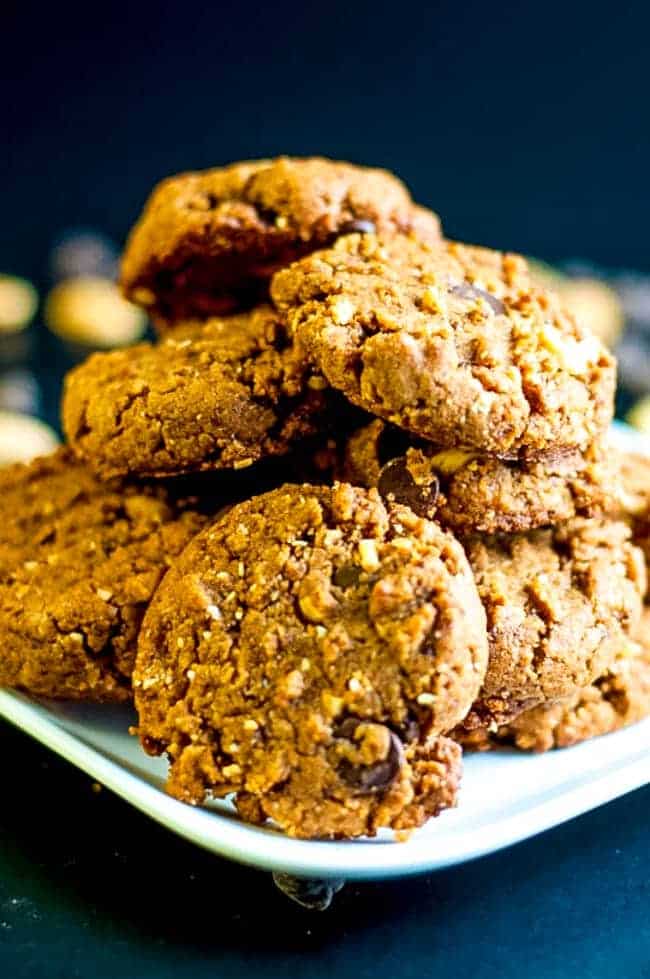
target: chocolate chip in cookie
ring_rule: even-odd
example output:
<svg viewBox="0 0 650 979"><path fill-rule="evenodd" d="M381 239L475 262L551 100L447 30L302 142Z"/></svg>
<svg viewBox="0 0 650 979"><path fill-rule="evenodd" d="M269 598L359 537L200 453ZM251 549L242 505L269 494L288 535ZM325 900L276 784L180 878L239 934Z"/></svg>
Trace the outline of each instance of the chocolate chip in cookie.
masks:
<svg viewBox="0 0 650 979"><path fill-rule="evenodd" d="M416 513L421 516L433 516L436 511L436 506L439 493L439 482L435 474L423 485L418 484L409 470L408 461L403 455L392 460L382 467L377 485L380 495L410 507Z"/></svg>

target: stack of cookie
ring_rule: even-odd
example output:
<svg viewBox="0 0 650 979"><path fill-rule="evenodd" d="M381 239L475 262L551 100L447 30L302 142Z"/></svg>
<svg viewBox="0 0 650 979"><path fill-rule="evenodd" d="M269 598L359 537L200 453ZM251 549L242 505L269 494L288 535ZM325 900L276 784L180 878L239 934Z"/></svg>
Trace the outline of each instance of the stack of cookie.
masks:
<svg viewBox="0 0 650 979"><path fill-rule="evenodd" d="M613 411L615 363L608 351L532 279L523 258L445 241L436 215L414 204L404 186L388 173L320 159L280 159L173 177L155 190L131 236L121 265L124 294L147 309L159 333L158 342L93 356L67 376L62 411L69 448L2 476L0 622L6 631L0 681L38 694L101 701L135 698L140 739L147 752L169 755L169 791L189 804L232 794L242 817L302 837L353 837L385 827L407 832L456 802L463 744L485 748L508 740L527 749L564 744L629 723L650 709L650 655L638 638L646 576L643 553L632 540L649 540L650 474L628 459L625 494L619 490L621 464L604 440Z"/></svg>

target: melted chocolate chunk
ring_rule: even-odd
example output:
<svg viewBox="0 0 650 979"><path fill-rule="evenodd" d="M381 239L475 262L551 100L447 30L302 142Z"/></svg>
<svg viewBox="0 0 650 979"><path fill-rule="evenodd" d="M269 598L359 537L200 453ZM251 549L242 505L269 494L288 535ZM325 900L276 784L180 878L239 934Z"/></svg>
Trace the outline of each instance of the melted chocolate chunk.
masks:
<svg viewBox="0 0 650 979"><path fill-rule="evenodd" d="M378 491L384 498L393 500L409 507L419 516L426 517L432 517L434 513L439 490L439 483L435 475L427 486L417 484L408 469L406 459L402 456L391 461L382 468L378 482Z"/></svg>
<svg viewBox="0 0 650 979"><path fill-rule="evenodd" d="M161 741L147 735L143 735L141 742L146 753L152 755L161 755L165 749L165 744Z"/></svg>
<svg viewBox="0 0 650 979"><path fill-rule="evenodd" d="M361 794L380 792L388 789L399 773L404 761L404 755L402 742L395 733L388 729L390 737L390 747L386 758L369 765L356 765L346 759L342 760L338 767L338 772L342 780L349 786ZM348 718L338 727L337 736L353 741L357 727L364 722L357 718Z"/></svg>
<svg viewBox="0 0 650 979"><path fill-rule="evenodd" d="M413 714L409 714L405 720L399 725L395 727L396 731L402 742L409 743L420 739L421 727L419 721Z"/></svg>
<svg viewBox="0 0 650 979"><path fill-rule="evenodd" d="M347 588L356 586L360 580L361 574L361 568L352 564L346 564L335 570L332 579L333 584L342 588Z"/></svg>
<svg viewBox="0 0 650 979"><path fill-rule="evenodd" d="M256 204L255 208L260 220L267 225L274 228L278 217L278 212L270 208L266 208Z"/></svg>

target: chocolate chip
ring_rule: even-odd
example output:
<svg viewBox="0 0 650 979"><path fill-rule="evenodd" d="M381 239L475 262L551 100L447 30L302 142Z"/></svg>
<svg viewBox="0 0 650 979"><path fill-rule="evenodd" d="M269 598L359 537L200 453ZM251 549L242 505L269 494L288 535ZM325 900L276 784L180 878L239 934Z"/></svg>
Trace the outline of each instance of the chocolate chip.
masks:
<svg viewBox="0 0 650 979"><path fill-rule="evenodd" d="M419 739L421 731L420 724L416 717L410 714L400 725L396 727L396 731L402 742L412 742Z"/></svg>
<svg viewBox="0 0 650 979"><path fill-rule="evenodd" d="M196 194L188 200L186 206L189 211L207 211L216 209L220 202L217 196L211 192L201 192Z"/></svg>
<svg viewBox="0 0 650 979"><path fill-rule="evenodd" d="M332 579L333 584L339 587L344 588L354 587L359 582L361 575L361 570L358 566L351 564L346 564L335 570Z"/></svg>
<svg viewBox="0 0 650 979"><path fill-rule="evenodd" d="M395 459L386 464L381 470L378 482L379 493L385 498L389 498L409 507L419 516L426 517L432 517L439 492L439 483L437 477L432 476L431 481L428 485L418 485L408 470L406 458L402 456Z"/></svg>
<svg viewBox="0 0 650 979"><path fill-rule="evenodd" d="M496 297L484 290L466 283L462 283L449 290L454 294L466 299L473 299L482 298L488 303L496 314L503 314L505 311L505 305Z"/></svg>
<svg viewBox="0 0 650 979"><path fill-rule="evenodd" d="M335 737L350 740L354 740L354 736L358 726L363 722L359 717L347 717L337 725L335 729Z"/></svg>
<svg viewBox="0 0 650 979"><path fill-rule="evenodd" d="M357 219L343 223L338 234L343 235L355 233L366 234L371 234L376 232L376 225L371 220Z"/></svg>
<svg viewBox="0 0 650 979"><path fill-rule="evenodd" d="M266 208L256 204L256 209L258 216L262 222L270 226L275 226L278 216L278 212L270 208Z"/></svg>
<svg viewBox="0 0 650 979"><path fill-rule="evenodd" d="M394 732L388 729L390 741L387 757L368 765L357 765L344 758L338 765L338 773L342 780L350 787L360 794L367 794L384 791L394 782L404 762L404 755L402 742ZM359 725L365 722L355 718L348 718L338 727L337 736L352 740Z"/></svg>
<svg viewBox="0 0 650 979"><path fill-rule="evenodd" d="M161 755L164 751L166 746L164 742L147 735L141 735L141 743L145 752L150 755Z"/></svg>

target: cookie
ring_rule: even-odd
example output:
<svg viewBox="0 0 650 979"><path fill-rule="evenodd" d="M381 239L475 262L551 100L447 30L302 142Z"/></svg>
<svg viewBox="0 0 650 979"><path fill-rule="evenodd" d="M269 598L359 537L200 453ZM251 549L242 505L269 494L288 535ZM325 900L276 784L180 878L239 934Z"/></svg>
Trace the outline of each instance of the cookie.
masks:
<svg viewBox="0 0 650 979"><path fill-rule="evenodd" d="M477 532L491 533L524 531L565 521L575 516L591 516L613 508L620 490L617 458L605 443L593 443L585 452L575 449L534 460L507 460L456 449L443 449L412 437L397 427L376 418L350 436L345 451L344 478L357 485L377 486L382 496L410 506L419 515L434 519L461 535Z"/></svg>
<svg viewBox="0 0 650 979"><path fill-rule="evenodd" d="M586 740L621 729L639 721L650 714L650 609L645 609L636 634L636 641L629 640L623 643L614 661L606 672L591 685L562 700L539 706L525 712L492 733L484 729L470 733L463 743L463 747L486 750L506 743L524 751L543 752L551 749L568 747Z"/></svg>
<svg viewBox="0 0 650 979"><path fill-rule="evenodd" d="M185 324L157 344L144 343L126 350L95 354L67 375L62 406L63 428L76 453L104 477L129 473L141 476L158 476L198 470L244 468L265 457L285 454L294 443L316 433L333 419L336 398L319 375L311 370L290 344L275 312L265 305L249 313Z"/></svg>
<svg viewBox="0 0 650 979"><path fill-rule="evenodd" d="M650 508L650 456L627 452L618 452L618 463L621 470L622 492L621 500L622 512L630 517L641 516Z"/></svg>
<svg viewBox="0 0 650 979"><path fill-rule="evenodd" d="M99 483L66 449L61 449L28 465L16 465L0 472L0 639L3 651L0 660L0 686L16 687L37 695L93 701L128 700L138 630L148 601L170 563L208 519L191 508L191 501L176 500L160 485L152 486Z"/></svg>
<svg viewBox="0 0 650 979"><path fill-rule="evenodd" d="M389 172L318 158L298 159L284 158L246 162L200 172L182 174L163 181L152 194L130 236L122 262L121 283L127 297L146 308L160 321L221 314L252 305L267 295L268 282L274 271L316 248L326 246L342 234L357 231L406 232L434 241L440 235L438 216L414 205L404 185Z"/></svg>
<svg viewBox="0 0 650 979"><path fill-rule="evenodd" d="M441 735L465 715L482 682L487 656L485 617L462 546L450 535L401 506L384 506L377 493L339 483L331 487L288 485L236 506L193 540L156 593L142 625L134 684L141 742L149 753L167 752L171 762L168 789L177 798L198 805L209 793L220 798L233 792L239 813L256 824L271 819L292 837L349 837L375 833L379 826L410 829L454 802L460 757Z"/></svg>
<svg viewBox="0 0 650 979"><path fill-rule="evenodd" d="M296 338L332 386L340 390L352 403L444 448L470 448L505 457L535 457L553 452L588 448L612 420L616 363L597 338L585 331L560 305L555 295L534 285L523 257L450 242L429 245L403 236L351 235L275 274L271 287L272 297Z"/></svg>
<svg viewBox="0 0 650 979"><path fill-rule="evenodd" d="M540 285L550 288L559 294L564 305L595 334L599 337L608 348L612 349L619 339L625 324L625 311L623 303L616 290L599 278L568 276L558 269L547 265L534 259L530 259L529 264L535 279Z"/></svg>
<svg viewBox="0 0 650 979"><path fill-rule="evenodd" d="M643 550L647 565L650 566L650 457L631 453L621 453L619 457L621 470L622 491L620 496L621 518L626 520L631 527L634 541Z"/></svg>
<svg viewBox="0 0 650 979"><path fill-rule="evenodd" d="M623 522L605 518L575 519L557 527L521 534L471 538L466 543L466 550L486 613L490 646L489 662L483 687L464 724L465 730L501 725L528 708L544 702L570 696L604 674L620 646L638 622L647 578L641 552L631 544L629 528Z"/></svg>

